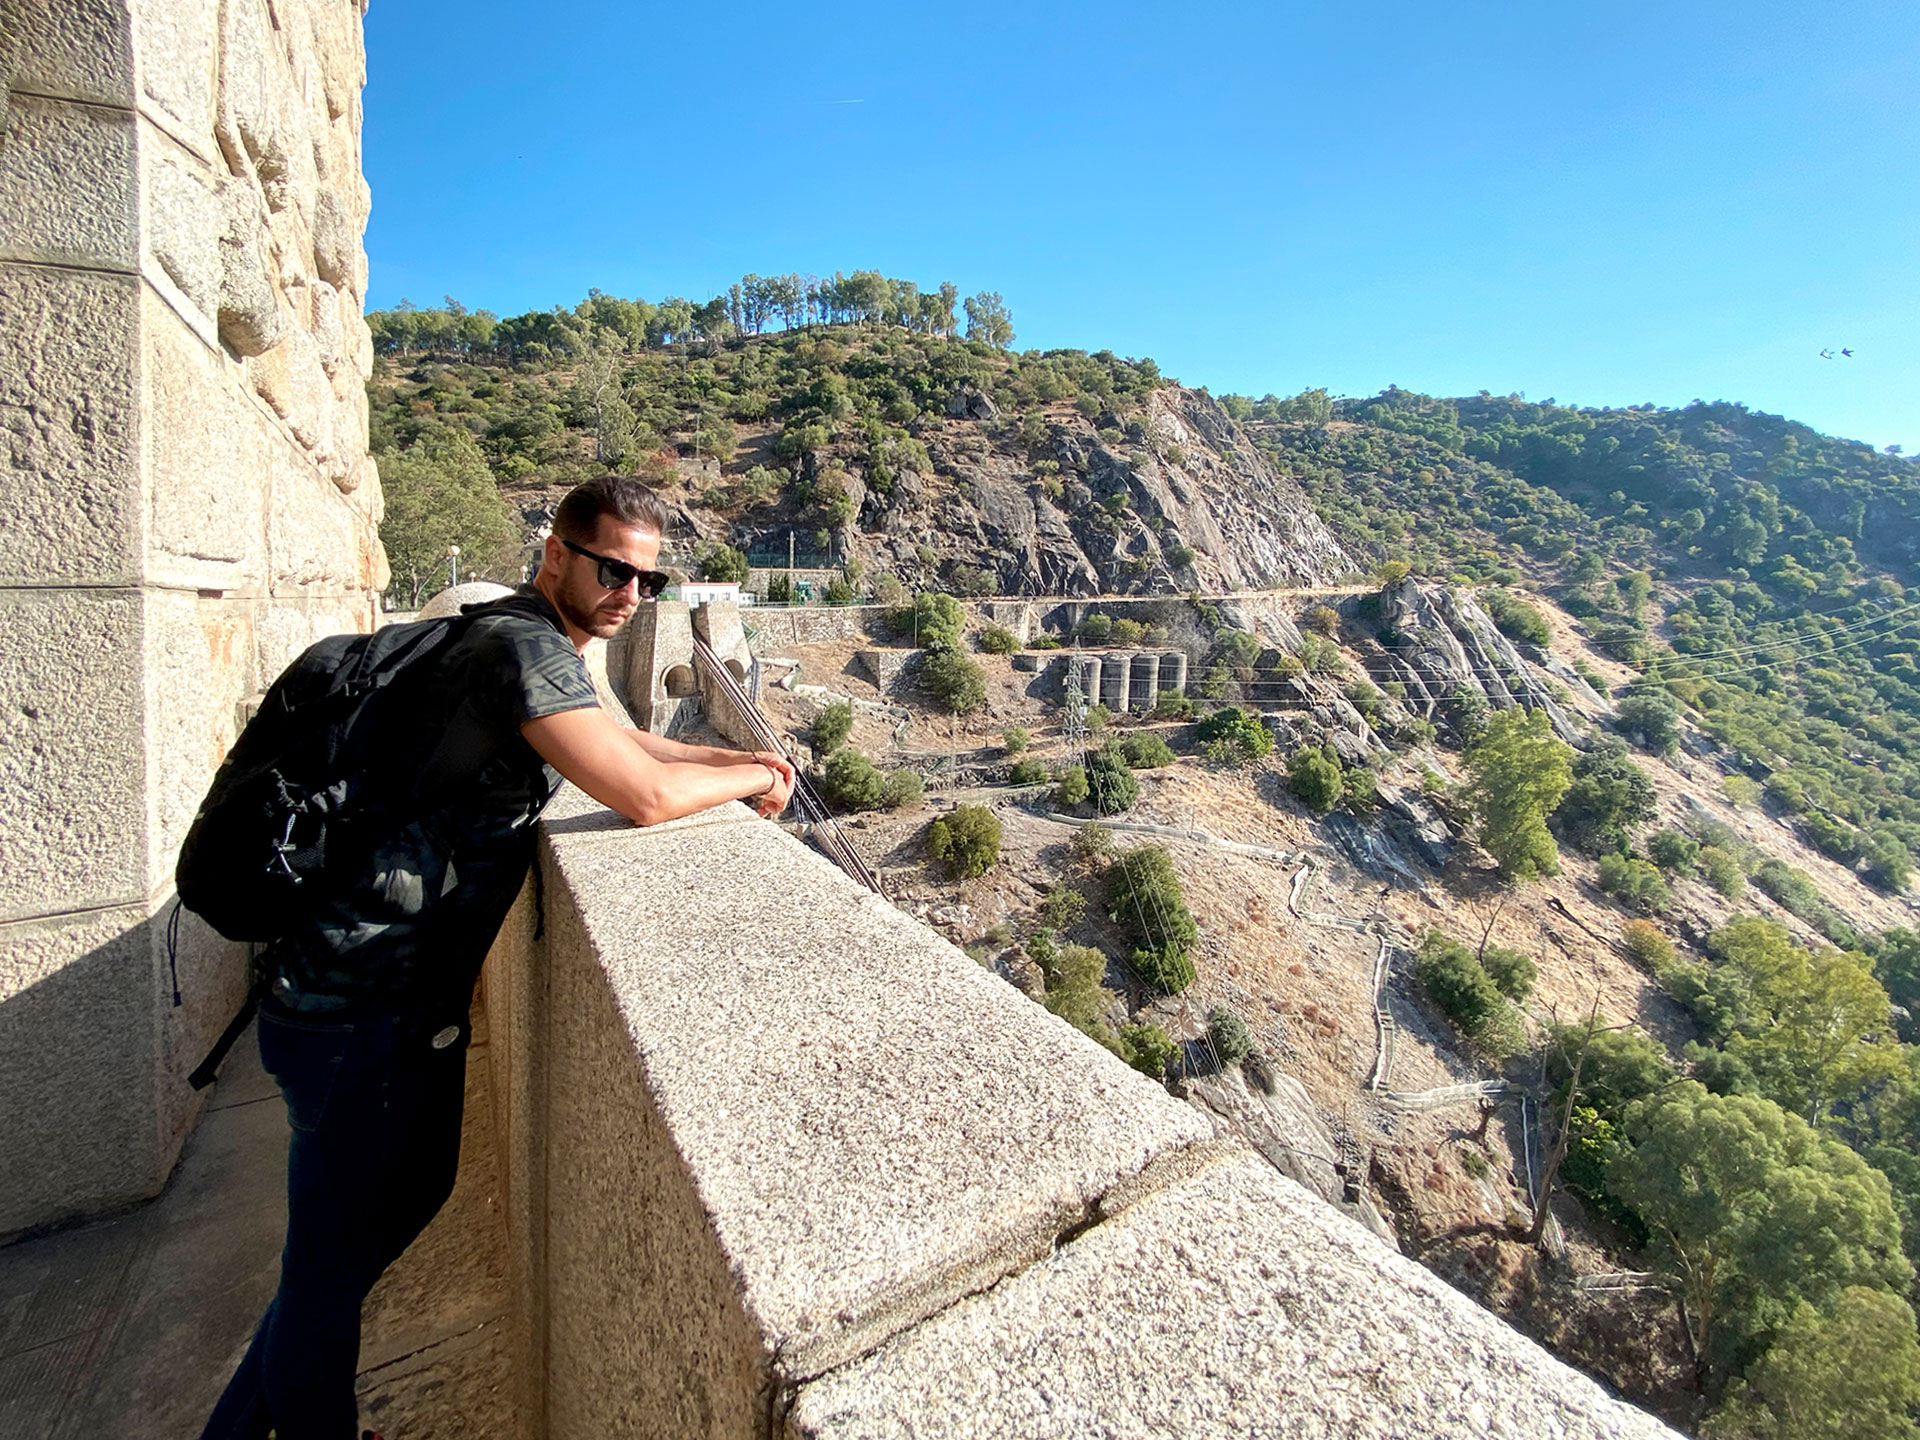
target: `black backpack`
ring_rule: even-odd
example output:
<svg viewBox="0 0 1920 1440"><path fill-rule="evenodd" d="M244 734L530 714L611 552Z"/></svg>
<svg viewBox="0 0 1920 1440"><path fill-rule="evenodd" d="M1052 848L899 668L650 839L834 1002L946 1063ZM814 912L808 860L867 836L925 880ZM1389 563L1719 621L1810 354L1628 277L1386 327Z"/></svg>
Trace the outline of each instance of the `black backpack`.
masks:
<svg viewBox="0 0 1920 1440"><path fill-rule="evenodd" d="M180 903L230 940L269 941L284 933L303 908L329 851L353 826L387 819L412 796L367 795L368 743L384 710L404 700L404 679L492 606L478 606L455 616L391 625L371 633L333 636L310 645L275 682L217 772L182 846L174 874ZM199 1089L210 1083L220 1060L250 1020L260 992L257 982L246 1005L190 1080Z"/></svg>

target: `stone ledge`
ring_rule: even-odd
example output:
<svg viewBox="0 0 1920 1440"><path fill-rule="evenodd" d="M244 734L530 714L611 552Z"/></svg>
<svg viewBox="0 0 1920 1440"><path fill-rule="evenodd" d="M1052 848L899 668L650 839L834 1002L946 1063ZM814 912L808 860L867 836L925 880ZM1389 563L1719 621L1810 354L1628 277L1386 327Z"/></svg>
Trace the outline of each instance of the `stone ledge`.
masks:
<svg viewBox="0 0 1920 1440"><path fill-rule="evenodd" d="M786 1440L878 1440L907 1436L998 1437L1343 1437L1670 1437L1675 1433L1647 1414L1619 1401L1251 1155L1243 1152L1093 1228L1035 1267L897 1337L874 1354L800 1388L785 1421Z"/></svg>
<svg viewBox="0 0 1920 1440"><path fill-rule="evenodd" d="M794 1379L843 1361L948 1303L1050 1252L1060 1235L1094 1215L1103 1196L1156 1161L1212 1137L1212 1125L786 835L736 805L671 825L629 831L622 845L588 815L559 813L547 831L556 877L575 910L658 1110L779 1374Z"/></svg>

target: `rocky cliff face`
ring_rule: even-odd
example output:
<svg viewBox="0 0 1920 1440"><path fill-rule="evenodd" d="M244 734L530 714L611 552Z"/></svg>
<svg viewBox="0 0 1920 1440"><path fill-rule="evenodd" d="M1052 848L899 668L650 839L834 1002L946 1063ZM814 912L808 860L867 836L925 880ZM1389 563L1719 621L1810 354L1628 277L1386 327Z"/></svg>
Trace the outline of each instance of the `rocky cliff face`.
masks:
<svg viewBox="0 0 1920 1440"><path fill-rule="evenodd" d="M1005 422L984 394L957 395L946 417L921 430L934 472L901 471L886 495L853 481L857 518L837 537L841 549L913 583L935 581L943 566L959 564L990 572L1000 594L1092 595L1325 585L1351 569L1354 563L1314 512L1301 488L1272 469L1233 420L1206 393L1169 385L1154 392L1143 415L1126 422L1109 412L1088 420L1064 407L1048 417L1043 434Z"/></svg>

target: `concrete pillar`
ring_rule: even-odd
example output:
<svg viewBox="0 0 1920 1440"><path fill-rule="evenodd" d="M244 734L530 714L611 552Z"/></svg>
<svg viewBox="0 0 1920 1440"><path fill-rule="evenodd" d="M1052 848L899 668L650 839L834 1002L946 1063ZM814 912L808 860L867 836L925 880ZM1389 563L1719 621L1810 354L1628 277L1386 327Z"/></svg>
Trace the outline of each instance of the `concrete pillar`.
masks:
<svg viewBox="0 0 1920 1440"><path fill-rule="evenodd" d="M658 601L638 608L626 626L609 642L609 671L636 726L653 734L670 735L677 727L689 700L692 712L698 712L700 691L694 668L690 611L684 602Z"/></svg>
<svg viewBox="0 0 1920 1440"><path fill-rule="evenodd" d="M1088 706L1099 702L1102 665L1097 655L1079 655L1072 659L1073 674L1077 676L1082 696Z"/></svg>
<svg viewBox="0 0 1920 1440"><path fill-rule="evenodd" d="M1161 690L1170 690L1184 695L1186 689L1189 658L1184 651L1169 652L1162 657L1159 683Z"/></svg>
<svg viewBox="0 0 1920 1440"><path fill-rule="evenodd" d="M737 683L751 696L752 655L747 643L737 604L729 601L712 601L693 610L691 618L694 631L704 638ZM707 671L696 665L695 670L707 720L714 729L738 745L754 748L757 740L745 717Z"/></svg>
<svg viewBox="0 0 1920 1440"><path fill-rule="evenodd" d="M0 779L0 1045L0 1237L141 1200L164 1184L201 1100L183 1081L244 994L244 952L185 915L179 936L177 1009L164 941L176 852L246 706L304 646L326 634L371 628L388 573L376 533L381 489L366 451L371 340L363 319L365 193L359 167L361 15L352 3L270 9L264 0L41 0L10 8L0 56L0 408L12 445L0 471L8 543L0 547L0 712L9 718Z"/></svg>
<svg viewBox="0 0 1920 1440"><path fill-rule="evenodd" d="M1131 664L1131 694L1133 705L1141 709L1150 708L1156 702L1159 688L1160 656L1151 652L1134 655Z"/></svg>
<svg viewBox="0 0 1920 1440"><path fill-rule="evenodd" d="M1131 653L1108 653L1102 660L1102 700L1116 715L1128 711L1131 689Z"/></svg>

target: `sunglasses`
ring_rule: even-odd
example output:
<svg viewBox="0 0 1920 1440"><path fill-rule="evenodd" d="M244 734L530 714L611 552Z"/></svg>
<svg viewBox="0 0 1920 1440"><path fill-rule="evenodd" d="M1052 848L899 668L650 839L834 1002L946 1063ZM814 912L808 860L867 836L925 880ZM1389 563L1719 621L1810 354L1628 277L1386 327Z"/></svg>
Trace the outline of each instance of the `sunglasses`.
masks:
<svg viewBox="0 0 1920 1440"><path fill-rule="evenodd" d="M620 590L637 580L640 597L644 599L656 599L673 581L665 571L640 569L622 560L597 554L570 540L562 539L564 548L596 562L598 583L609 591Z"/></svg>

